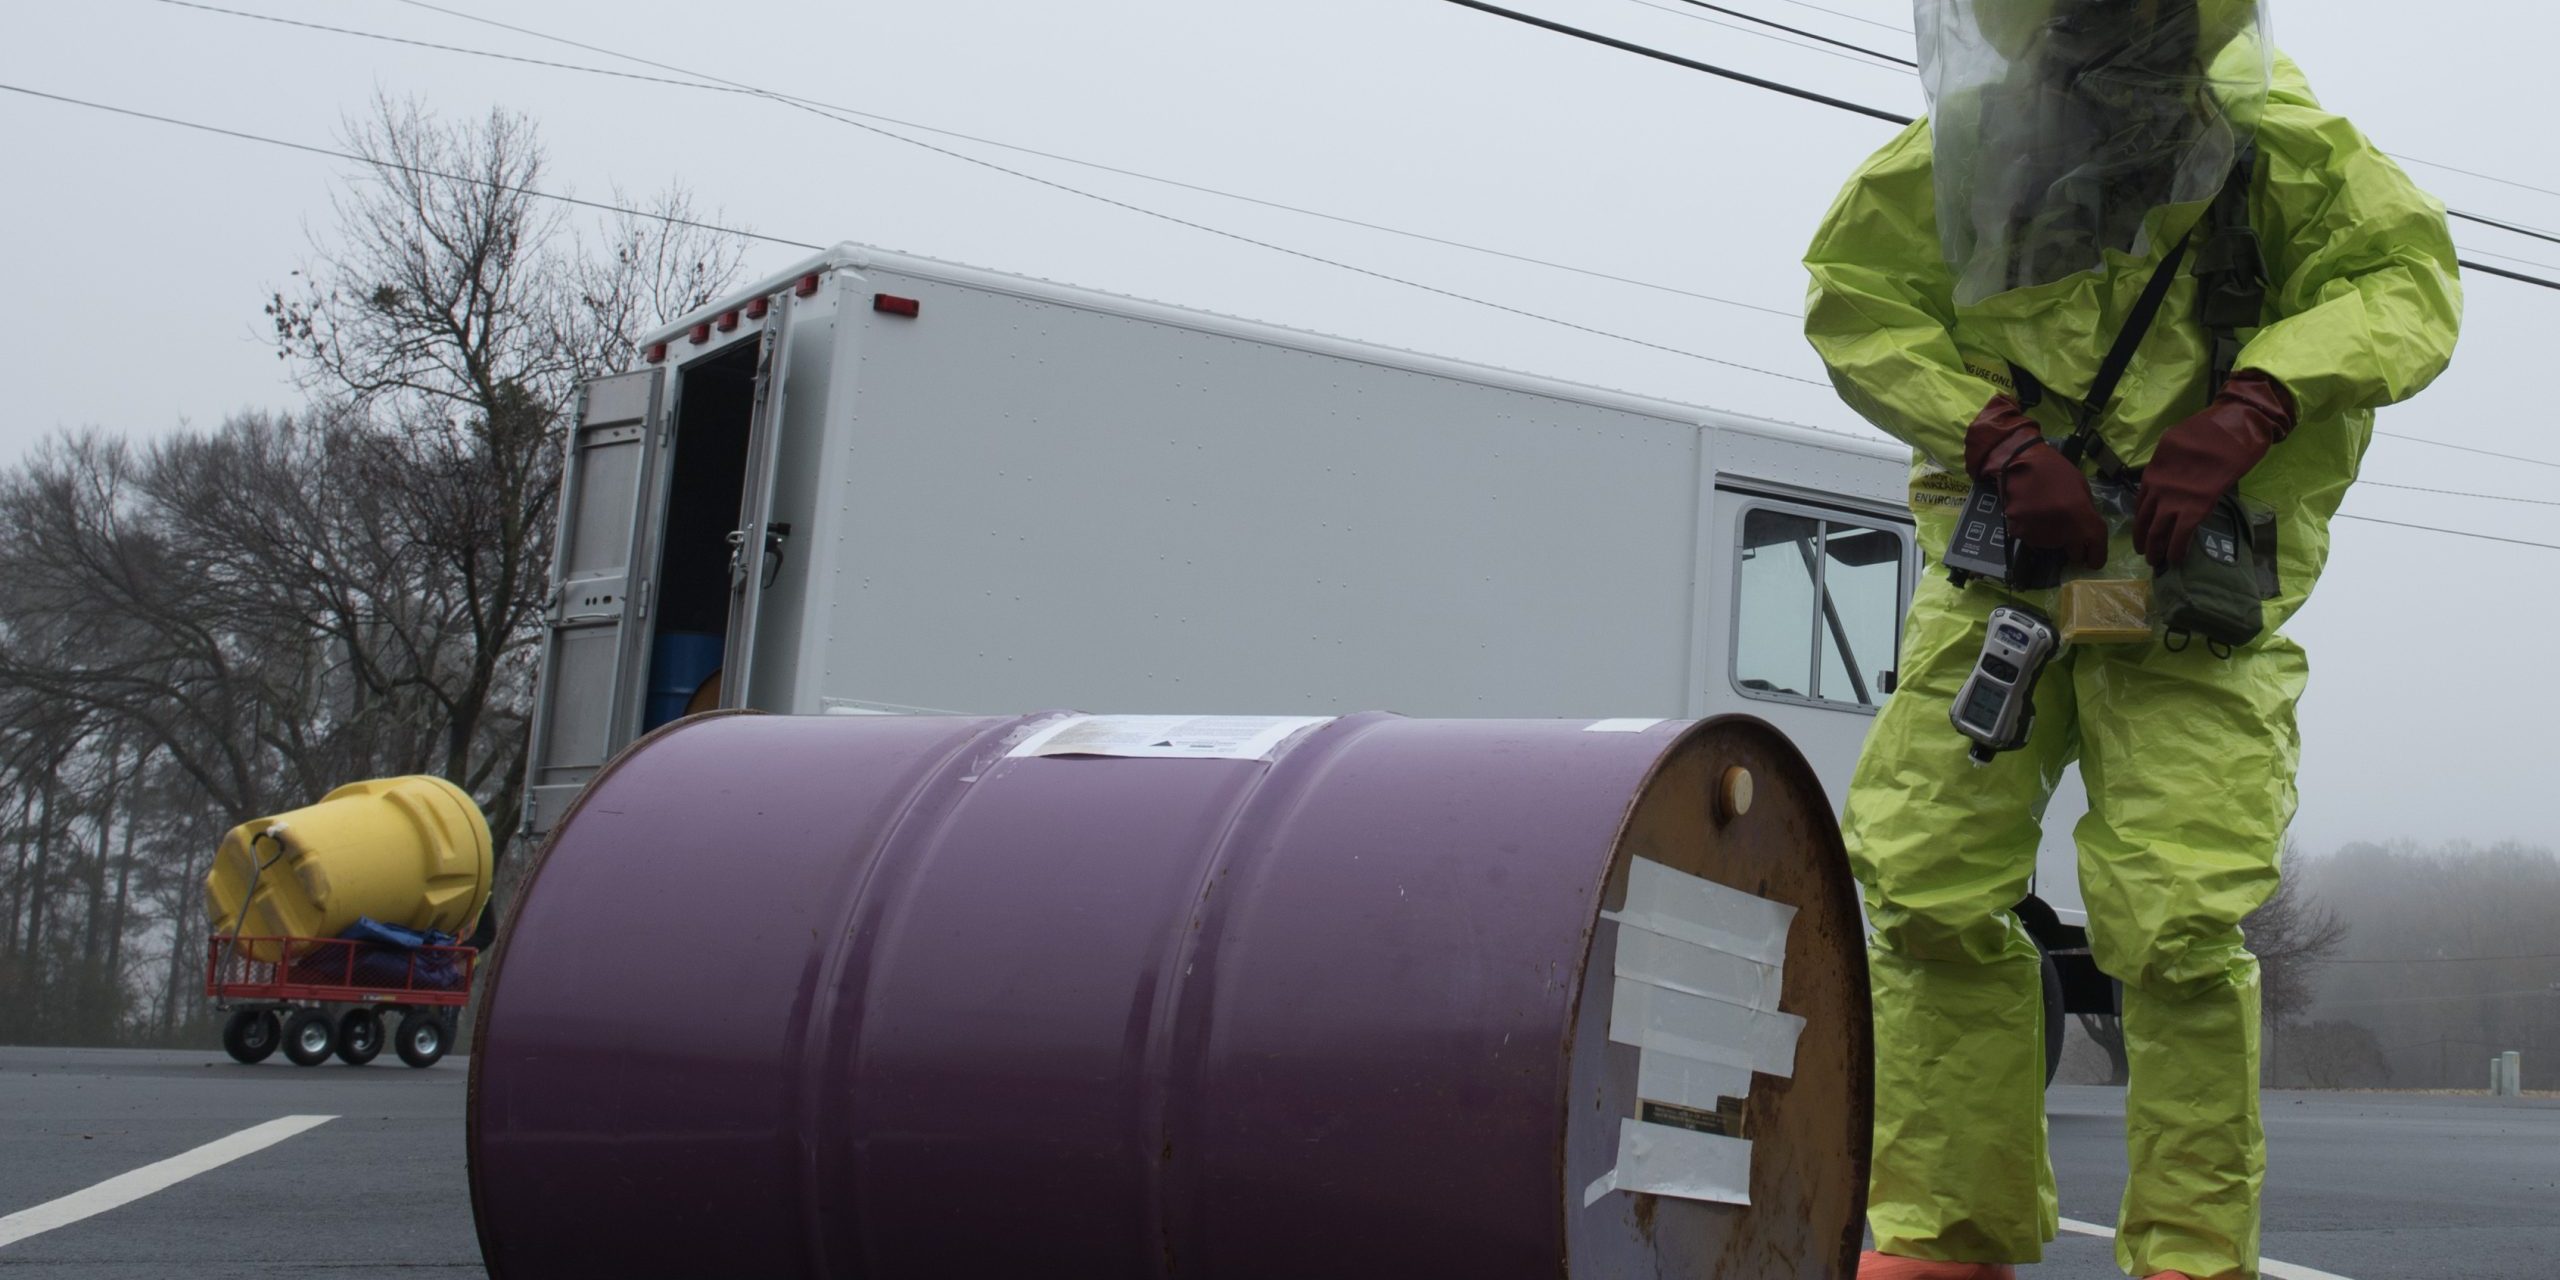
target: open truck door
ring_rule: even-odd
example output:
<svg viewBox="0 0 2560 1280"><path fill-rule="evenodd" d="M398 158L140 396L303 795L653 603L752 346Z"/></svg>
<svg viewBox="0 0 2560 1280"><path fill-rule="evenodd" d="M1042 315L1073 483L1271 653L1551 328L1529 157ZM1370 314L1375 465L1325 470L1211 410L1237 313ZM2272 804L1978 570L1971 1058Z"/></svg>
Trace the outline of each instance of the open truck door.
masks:
<svg viewBox="0 0 2560 1280"><path fill-rule="evenodd" d="M746 444L746 458L737 527L728 534L730 597L719 703L724 709L751 706L757 623L765 593L789 553L789 525L771 522L775 465L782 429L792 299L784 298L760 333L753 406Z"/></svg>
<svg viewBox="0 0 2560 1280"><path fill-rule="evenodd" d="M638 621L646 614L649 579L641 570L641 510L666 424L664 371L654 368L597 379L581 395L564 462L559 528L528 758L526 824L528 832L541 833L555 825L579 791L619 746L628 741L638 708L641 650Z"/></svg>

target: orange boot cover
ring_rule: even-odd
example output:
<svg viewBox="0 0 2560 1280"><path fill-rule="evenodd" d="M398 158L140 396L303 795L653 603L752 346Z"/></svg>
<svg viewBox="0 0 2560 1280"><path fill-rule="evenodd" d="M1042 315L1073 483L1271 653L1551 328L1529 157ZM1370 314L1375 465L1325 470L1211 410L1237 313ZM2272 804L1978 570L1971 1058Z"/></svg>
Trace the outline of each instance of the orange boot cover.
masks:
<svg viewBox="0 0 2560 1280"><path fill-rule="evenodd" d="M1868 1251L1860 1256L1855 1280L2015 1280L2015 1270L2007 1264L1985 1264L1924 1260L1899 1257Z"/></svg>

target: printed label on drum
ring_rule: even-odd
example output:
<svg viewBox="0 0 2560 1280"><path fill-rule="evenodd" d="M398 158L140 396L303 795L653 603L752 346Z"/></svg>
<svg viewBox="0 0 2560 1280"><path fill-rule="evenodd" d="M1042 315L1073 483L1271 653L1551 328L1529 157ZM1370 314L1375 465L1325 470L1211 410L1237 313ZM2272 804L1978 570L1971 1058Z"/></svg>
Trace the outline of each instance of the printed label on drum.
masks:
<svg viewBox="0 0 2560 1280"><path fill-rule="evenodd" d="M1618 926L1610 975L1610 1040L1637 1048L1636 1115L1622 1119L1616 1166L1585 1189L1586 1208L1619 1191L1748 1205L1751 1149L1743 1121L1753 1072L1790 1077L1804 1019L1778 1009L1784 986L1783 963L1795 909L1639 857L1630 863L1624 907L1601 915Z"/></svg>
<svg viewBox="0 0 2560 1280"><path fill-rule="evenodd" d="M1133 758L1266 759L1286 740L1302 730L1328 722L1332 717L1217 716L1213 715L1087 715L1065 717L1039 729L1008 753L1012 757L1084 755Z"/></svg>
<svg viewBox="0 0 2560 1280"><path fill-rule="evenodd" d="M1710 1110L1640 1099L1637 1118L1647 1123L1736 1137L1745 1137L1743 1117L1744 1099L1726 1097L1719 1099L1719 1109Z"/></svg>

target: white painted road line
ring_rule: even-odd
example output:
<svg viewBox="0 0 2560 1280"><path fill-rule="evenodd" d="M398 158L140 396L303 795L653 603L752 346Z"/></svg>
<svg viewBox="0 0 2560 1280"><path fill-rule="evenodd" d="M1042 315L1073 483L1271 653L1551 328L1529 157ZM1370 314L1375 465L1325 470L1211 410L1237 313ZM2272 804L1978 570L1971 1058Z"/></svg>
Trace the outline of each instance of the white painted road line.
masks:
<svg viewBox="0 0 2560 1280"><path fill-rule="evenodd" d="M2349 1280L2349 1278L2313 1268L2261 1258L2260 1273L2267 1280ZM2064 1230L2095 1237L2111 1239L2117 1234L2112 1228L2063 1217L2058 1224Z"/></svg>
<svg viewBox="0 0 2560 1280"><path fill-rule="evenodd" d="M337 1117L329 1115L291 1115L256 1125L180 1154L131 1171L73 1193L0 1218L0 1247L112 1210L310 1130Z"/></svg>

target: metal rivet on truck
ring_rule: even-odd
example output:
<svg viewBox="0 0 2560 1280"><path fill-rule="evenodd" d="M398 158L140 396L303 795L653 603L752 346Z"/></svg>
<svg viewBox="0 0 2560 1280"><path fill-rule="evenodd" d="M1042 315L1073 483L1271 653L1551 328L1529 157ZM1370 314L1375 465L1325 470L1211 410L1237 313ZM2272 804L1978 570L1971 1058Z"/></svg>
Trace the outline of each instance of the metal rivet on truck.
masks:
<svg viewBox="0 0 2560 1280"><path fill-rule="evenodd" d="M705 716L644 738L588 786L540 854L490 983L471 1068L470 1183L486 1263L498 1280L564 1275L1292 1277L1838 1277L1855 1267L1871 1124L1867 993L1859 916L1832 809L1784 736L1747 716L1595 734L1581 721L1422 721L1375 714L1305 721L1052 716L1022 718ZM1724 821L1737 769L1756 781L1749 822Z"/></svg>

